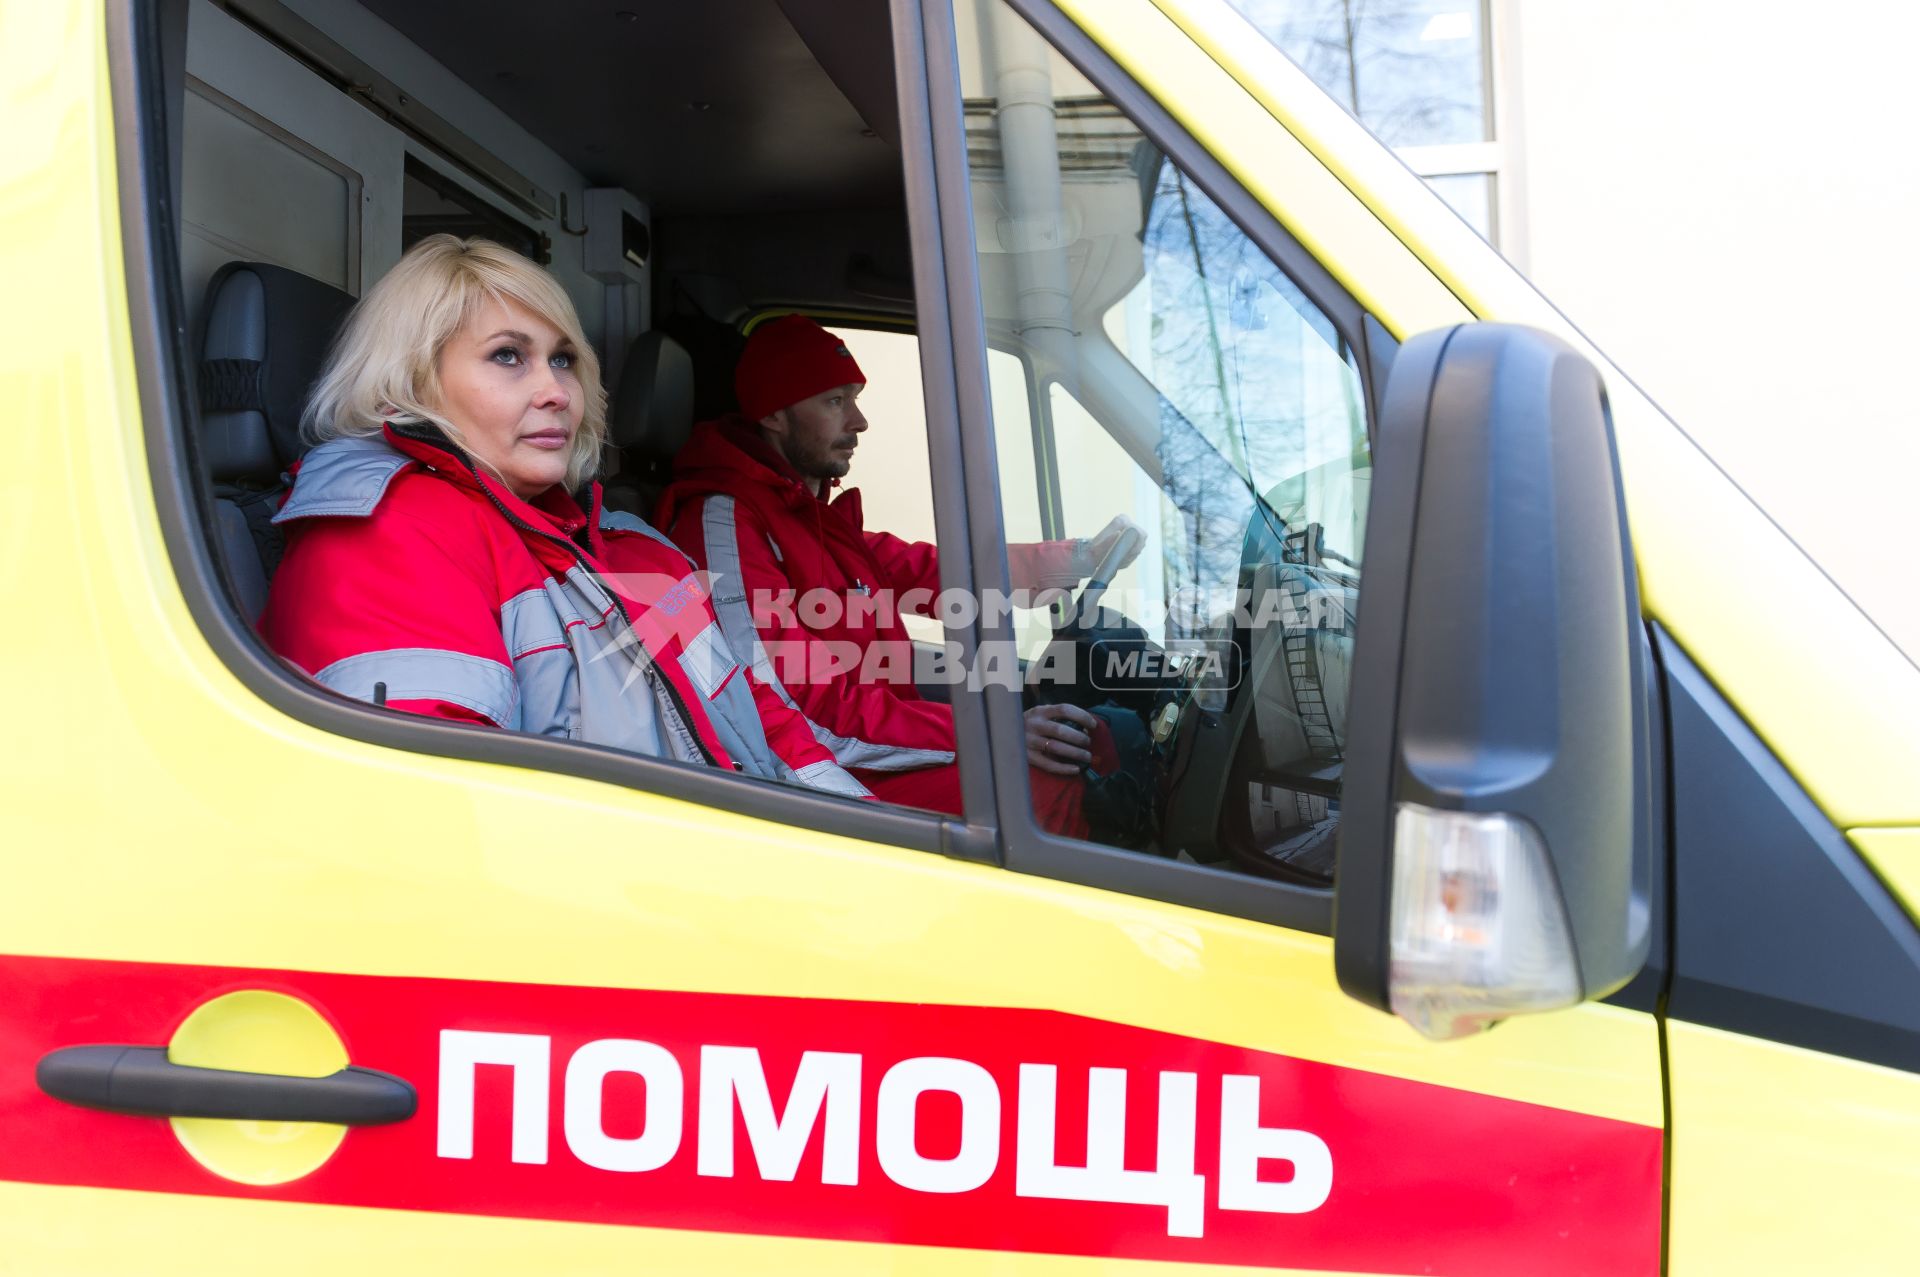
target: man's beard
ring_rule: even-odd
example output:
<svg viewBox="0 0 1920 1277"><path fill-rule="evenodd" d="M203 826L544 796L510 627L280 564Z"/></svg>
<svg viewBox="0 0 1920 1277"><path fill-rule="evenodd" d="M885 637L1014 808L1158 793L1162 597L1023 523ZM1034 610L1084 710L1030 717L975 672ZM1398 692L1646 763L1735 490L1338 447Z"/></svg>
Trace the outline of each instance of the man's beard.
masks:
<svg viewBox="0 0 1920 1277"><path fill-rule="evenodd" d="M843 436L820 448L817 452L802 449L789 438L783 451L792 466L805 478L823 480L844 478L850 472L850 457L835 449L845 446L857 446L853 436Z"/></svg>

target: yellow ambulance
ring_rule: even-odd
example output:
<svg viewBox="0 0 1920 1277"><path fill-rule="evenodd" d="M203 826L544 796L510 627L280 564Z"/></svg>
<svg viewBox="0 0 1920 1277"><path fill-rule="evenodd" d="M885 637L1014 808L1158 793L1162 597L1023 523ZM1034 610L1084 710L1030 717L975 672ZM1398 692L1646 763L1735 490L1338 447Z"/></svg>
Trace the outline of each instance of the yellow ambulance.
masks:
<svg viewBox="0 0 1920 1277"><path fill-rule="evenodd" d="M680 4L387 0L0 0L0 385L22 464L2 471L9 722L0 885L0 1273L681 1272L1073 1274L1228 1271L1491 1274L1912 1273L1920 1257L1920 671L1684 433L1229 0L702 0ZM866 803L562 739L427 720L341 696L269 652L256 633L303 395L344 312L415 240L442 231L493 238L545 264L575 300L614 387L607 500L644 516L691 422L723 410L741 334L770 313L805 311L847 336L886 401L855 475L892 530L939 542L944 598L1005 595L1009 545L1136 522L1145 552L1086 586L1079 620L958 605L920 623L929 694L951 702L965 802L959 817ZM1130 714L1133 767L1097 778L1113 819L1082 840L1047 833L1030 806L1020 709L1045 694ZM1062 689L1022 678L1064 643L1083 660Z"/></svg>

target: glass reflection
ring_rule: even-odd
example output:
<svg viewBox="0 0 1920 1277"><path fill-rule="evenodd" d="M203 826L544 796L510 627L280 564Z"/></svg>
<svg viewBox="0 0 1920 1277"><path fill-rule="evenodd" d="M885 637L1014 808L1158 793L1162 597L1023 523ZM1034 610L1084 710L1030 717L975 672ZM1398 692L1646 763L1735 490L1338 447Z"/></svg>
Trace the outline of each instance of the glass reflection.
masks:
<svg viewBox="0 0 1920 1277"><path fill-rule="evenodd" d="M1228 0L1230 4L1386 144L1397 147L1483 142L1492 139L1482 5L1479 0Z"/></svg>

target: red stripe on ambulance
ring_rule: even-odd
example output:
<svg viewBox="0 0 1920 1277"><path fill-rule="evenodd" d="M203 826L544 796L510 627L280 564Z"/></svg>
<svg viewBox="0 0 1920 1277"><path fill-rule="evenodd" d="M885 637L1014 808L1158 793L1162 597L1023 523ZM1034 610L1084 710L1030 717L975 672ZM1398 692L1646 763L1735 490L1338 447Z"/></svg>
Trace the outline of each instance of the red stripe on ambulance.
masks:
<svg viewBox="0 0 1920 1277"><path fill-rule="evenodd" d="M0 1179L392 1208L923 1245L1376 1272L1643 1274L1658 1271L1662 1135L1656 1128L1054 1012L0 957ZM354 1063L403 1076L420 1092L420 1113L403 1124L352 1130L329 1163L295 1183L264 1189L232 1184L201 1168L162 1121L75 1109L37 1091L32 1068L48 1049L86 1043L163 1044L196 1004L244 988L274 989L309 1001L337 1028Z"/></svg>

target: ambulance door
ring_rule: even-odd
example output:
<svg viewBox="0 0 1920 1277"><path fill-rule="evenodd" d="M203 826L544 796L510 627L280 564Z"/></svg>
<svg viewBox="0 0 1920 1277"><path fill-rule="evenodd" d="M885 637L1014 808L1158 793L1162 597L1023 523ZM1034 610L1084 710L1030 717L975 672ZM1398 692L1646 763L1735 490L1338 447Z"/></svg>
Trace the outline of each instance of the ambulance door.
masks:
<svg viewBox="0 0 1920 1277"><path fill-rule="evenodd" d="M993 772L1009 869L1060 884L1059 897L1129 939L1124 961L1061 936L1028 994L1053 1009L1245 1052L1221 1077L1196 1064L1198 1169L1210 1175L1198 1238L1129 1236L1124 1253L1328 1270L1650 1272L1660 1268L1663 1124L1656 968L1610 1002L1511 1020L1483 1038L1437 1044L1341 995L1329 947L1355 601L1364 595L1372 432L1401 340L1474 317L1339 180L1152 3L1056 6L1022 0L923 5L931 140L919 161L921 276L923 356L951 349L976 583L1013 595L1005 608L982 600L978 686L993 728ZM1102 708L1114 732L1143 733L1154 764L1090 793L1085 828L1034 802L1026 713L1059 699ZM1045 538L1097 536L1121 515L1142 532L1138 556L1110 566L1091 650L1140 658L1074 670L1067 688L1049 683L1059 615L1019 605ZM1125 1061L1129 1135L1124 1154L1078 1133L1117 1115L1101 1082L1059 1070L1062 1163L1150 1168L1149 1146L1133 1142L1132 1106L1157 1093L1161 1120L1182 1115L1179 1066L1156 1052ZM1178 696L1149 667L1154 659L1178 664ZM1001 350L1019 354L1027 376L999 376ZM1162 791L1163 804L1131 802L1130 787Z"/></svg>

